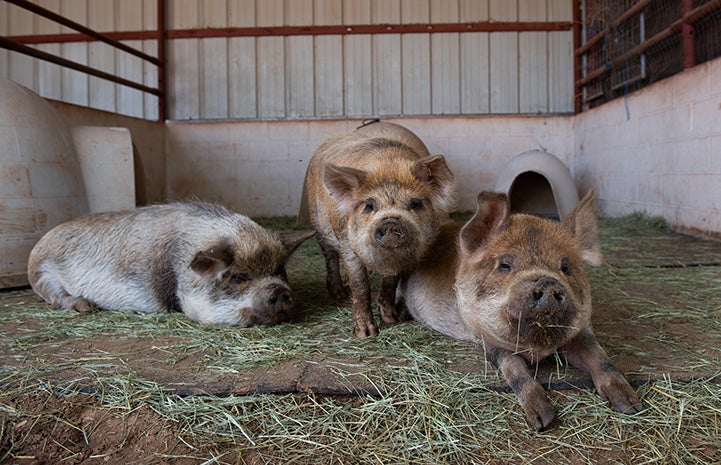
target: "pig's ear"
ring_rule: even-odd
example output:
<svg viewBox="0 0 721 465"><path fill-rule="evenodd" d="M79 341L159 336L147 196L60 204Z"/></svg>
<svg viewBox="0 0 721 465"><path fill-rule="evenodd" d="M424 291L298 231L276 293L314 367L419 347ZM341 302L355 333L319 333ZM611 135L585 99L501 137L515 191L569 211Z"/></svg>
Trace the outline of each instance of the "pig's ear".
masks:
<svg viewBox="0 0 721 465"><path fill-rule="evenodd" d="M365 181L368 174L364 171L348 167L341 167L330 164L327 164L324 170L323 183L328 192L338 203L344 210L348 210L352 209L354 202L354 194Z"/></svg>
<svg viewBox="0 0 721 465"><path fill-rule="evenodd" d="M574 209L562 220L562 224L571 232L578 244L582 255L582 261L590 265L597 266L602 265L602 255L600 249L598 236L597 219L593 204L595 195L592 190L585 195Z"/></svg>
<svg viewBox="0 0 721 465"><path fill-rule="evenodd" d="M446 164L445 158L441 155L438 155L419 160L414 169L414 174L416 178L431 185L432 189L432 202L436 209L446 212L450 212L455 207L455 187L454 176Z"/></svg>
<svg viewBox="0 0 721 465"><path fill-rule="evenodd" d="M190 268L200 275L208 278L219 279L222 275L230 266L233 262L233 251L230 245L226 244L219 244L206 250L198 252L190 263Z"/></svg>
<svg viewBox="0 0 721 465"><path fill-rule="evenodd" d="M476 211L474 215L466 224L462 229L460 233L460 243L461 249L464 255L468 255L472 254L482 246L488 239L492 235L503 231L508 225L510 206L507 194L485 191L478 195L476 203Z"/></svg>
<svg viewBox="0 0 721 465"><path fill-rule="evenodd" d="M315 235L315 231L282 231L277 233L278 234L286 252L286 255L289 256L305 241Z"/></svg>

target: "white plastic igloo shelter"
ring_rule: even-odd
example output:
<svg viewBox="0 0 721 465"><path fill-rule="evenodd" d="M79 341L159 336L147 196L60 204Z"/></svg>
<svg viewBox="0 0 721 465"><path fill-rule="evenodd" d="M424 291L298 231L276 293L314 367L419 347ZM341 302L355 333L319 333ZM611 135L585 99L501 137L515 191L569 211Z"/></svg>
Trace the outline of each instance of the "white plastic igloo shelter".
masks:
<svg viewBox="0 0 721 465"><path fill-rule="evenodd" d="M495 186L495 190L509 194L512 212L527 213L547 217L562 218L578 204L579 200L578 192L572 179L570 171L562 161L552 154L541 151L528 151L520 154L511 159L502 169Z"/></svg>

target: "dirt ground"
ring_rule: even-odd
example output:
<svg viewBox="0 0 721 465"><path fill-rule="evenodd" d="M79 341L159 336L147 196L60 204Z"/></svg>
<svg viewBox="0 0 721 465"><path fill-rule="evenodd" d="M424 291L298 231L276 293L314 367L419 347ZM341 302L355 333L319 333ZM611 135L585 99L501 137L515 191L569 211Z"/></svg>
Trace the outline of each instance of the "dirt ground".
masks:
<svg viewBox="0 0 721 465"><path fill-rule="evenodd" d="M72 382L87 377L87 367L77 360L100 360L114 372L158 384L166 391L183 397L245 395L261 393L309 393L334 396L352 406L358 395L375 396L384 388L367 375L378 358L366 359L356 353L349 355L315 350L307 356L285 359L270 367L263 364L228 374L206 366L214 348L201 345L177 353L172 349L183 342L184 335L163 334L156 336L86 334L42 340L42 335L64 323L60 319L45 319L42 312L36 317L8 318L0 323L0 340L3 344L2 364L5 371L41 369L47 374L35 380L38 384L52 382L53 386L70 384L87 395L73 396L51 395L19 389L16 380L0 379L3 395L0 399L0 418L2 422L0 457L11 450L1 463L50 464L63 457L62 464L129 463L165 463L165 456L177 464L199 464L211 455L226 463L266 463L254 460L252 452L220 451L212 441L190 444L182 439L175 425L146 405L111 408L104 406L96 385ZM665 232L650 238L617 237L613 250L604 250L606 265L590 273L594 287L594 328L602 344L608 348L616 365L635 387L665 377L686 380L714 377L721 365L721 341L718 327L708 327L709 315L698 313L694 299L705 299L696 289L681 293L664 280L671 269L682 283L687 271L690 280L681 289L721 282L721 244ZM587 375L575 371L561 378L552 376L557 364L551 361L541 366L537 375L551 390L593 386ZM461 344L455 347L456 355L448 366L449 371L473 373L489 369L473 347ZM13 312L26 307L43 308L42 302L29 289L0 294L0 311ZM34 344L14 349L13 336L40 336ZM304 297L322 305L327 301L321 289ZM623 273L640 270L652 279L623 279ZM679 309L654 318L655 307ZM486 386L503 391L507 387L496 378ZM699 270L703 270L703 283L696 282ZM615 287L602 286L610 276ZM700 361L689 370L689 359ZM641 315L633 309L646 308ZM336 368L343 366L342 375Z"/></svg>

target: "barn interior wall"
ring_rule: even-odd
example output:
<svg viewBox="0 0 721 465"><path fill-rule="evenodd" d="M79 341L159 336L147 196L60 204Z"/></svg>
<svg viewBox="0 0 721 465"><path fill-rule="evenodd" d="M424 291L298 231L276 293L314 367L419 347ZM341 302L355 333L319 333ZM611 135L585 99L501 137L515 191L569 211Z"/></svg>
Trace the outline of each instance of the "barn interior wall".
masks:
<svg viewBox="0 0 721 465"><path fill-rule="evenodd" d="M687 70L675 76L576 116L573 125L573 169L577 182L584 187L593 187L597 192L598 204L601 214L608 216L619 216L638 211L663 216L674 228L721 238L721 59L716 59Z"/></svg>
<svg viewBox="0 0 721 465"><path fill-rule="evenodd" d="M471 210L476 192L494 187L497 175L509 158L528 150L544 150L559 157L569 167L580 192L594 188L600 215L619 216L639 211L662 216L677 229L721 238L721 59L717 59L576 116L491 116L425 117L389 119L411 128L423 139L432 152L445 154L459 184L459 210ZM130 127L141 163L147 202L195 197L220 202L253 216L296 215L305 169L313 150L328 136L353 130L362 120L181 122L155 123L61 103L52 102L69 124L88 124Z"/></svg>
<svg viewBox="0 0 721 465"><path fill-rule="evenodd" d="M220 202L253 216L295 215L298 209L305 171L313 151L326 137L353 131L363 120L311 120L307 121L203 122L170 122L167 126L167 164L168 194L171 199L182 199L194 196ZM572 152L572 117L544 116L501 116L497 117L460 117L383 119L401 124L415 132L425 143L432 154L444 154L457 180L460 210L473 210L476 196L481 190L494 188L496 176L511 157L528 150L544 150L554 154L568 165Z"/></svg>

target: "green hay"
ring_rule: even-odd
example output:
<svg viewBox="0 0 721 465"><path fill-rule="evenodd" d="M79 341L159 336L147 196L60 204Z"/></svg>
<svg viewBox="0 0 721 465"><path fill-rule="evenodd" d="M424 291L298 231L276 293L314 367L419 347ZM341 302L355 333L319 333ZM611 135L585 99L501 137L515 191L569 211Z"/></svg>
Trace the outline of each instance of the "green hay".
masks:
<svg viewBox="0 0 721 465"><path fill-rule="evenodd" d="M547 432L535 433L529 427L515 397L494 387L504 383L473 344L452 340L414 322L382 327L379 336L359 341L350 334L350 308L330 303L325 291L325 271L317 244L312 240L302 245L288 264L290 283L304 308L296 321L268 328L211 327L194 324L181 315L151 315L129 312L105 312L89 315L50 310L27 291L0 293L0 325L16 329L1 336L0 344L0 462L33 449L13 434L13 426L25 421L33 425L51 417L91 436L85 426L63 416L62 412L42 409L44 401L90 402L123 418L147 407L189 452L184 457L164 453L156 457L158 463L195 459L197 463L269 463L559 464L634 463L691 464L721 463L721 387L717 382L721 343L721 267L701 266L671 268L638 266L588 268L598 312L613 307L621 322L605 321L602 314L596 316L598 337L614 360L634 356L649 361L649 365L629 367L628 373L656 380L638 387L645 409L632 417L612 411L592 389L552 390L548 394L559 418ZM113 341L152 339L169 371L192 358L195 382L206 377L232 380L253 369L268 370L293 361L327 366L340 383L352 387L361 381L377 388L375 395L322 395L312 393L184 396L173 394L166 385L146 379L128 365L102 351L78 352L77 342L101 337ZM644 260L658 256L657 244L664 244L672 233L643 217L600 221L603 250L609 260L632 249ZM661 372L653 362L662 355L679 364L678 373L706 373L705 377L682 382ZM688 324L702 329L705 344L695 344L676 330ZM574 379L574 372L559 363L542 382ZM294 218L259 219L266 226L280 230L295 229ZM620 329L643 323L647 331L633 338L622 337ZM33 395L40 400L38 409L19 409L18 401ZM54 458L59 463L77 452L69 445L66 456ZM718 251L718 243L703 243L709 251Z"/></svg>

